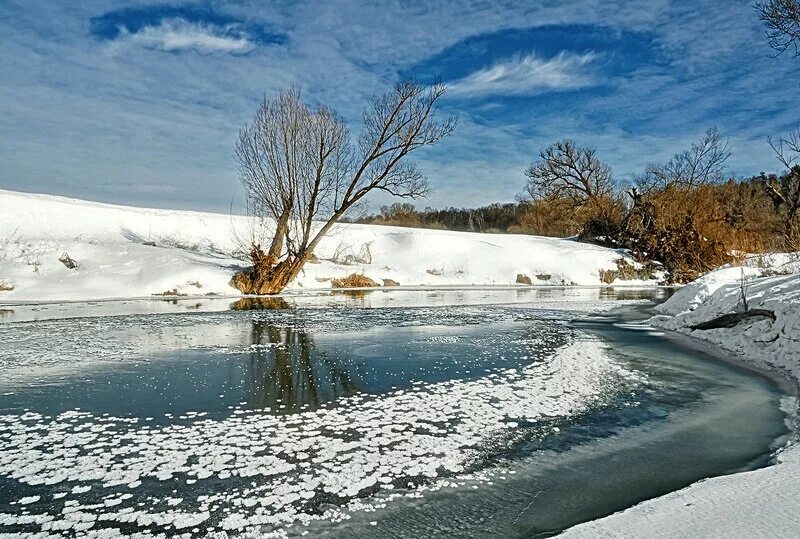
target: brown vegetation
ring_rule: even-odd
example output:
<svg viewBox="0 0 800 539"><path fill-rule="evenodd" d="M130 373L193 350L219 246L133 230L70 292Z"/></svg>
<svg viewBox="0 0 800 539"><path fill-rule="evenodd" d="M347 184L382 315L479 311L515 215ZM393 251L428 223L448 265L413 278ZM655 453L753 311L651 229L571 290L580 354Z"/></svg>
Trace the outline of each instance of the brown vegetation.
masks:
<svg viewBox="0 0 800 539"><path fill-rule="evenodd" d="M647 280L653 278L655 268L653 264L642 264L641 267L637 267L621 257L615 261L618 268L610 270L600 270L600 279L603 284L611 284L616 281Z"/></svg>
<svg viewBox="0 0 800 539"><path fill-rule="evenodd" d="M517 274L516 279L516 284L532 285L532 279L528 276L524 274Z"/></svg>
<svg viewBox="0 0 800 539"><path fill-rule="evenodd" d="M13 284L8 283L4 281L0 281L0 292L2 292L13 291L15 287L14 286Z"/></svg>
<svg viewBox="0 0 800 539"><path fill-rule="evenodd" d="M331 280L331 286L334 288L370 288L379 286L377 282L362 274L354 273L342 278L335 278Z"/></svg>

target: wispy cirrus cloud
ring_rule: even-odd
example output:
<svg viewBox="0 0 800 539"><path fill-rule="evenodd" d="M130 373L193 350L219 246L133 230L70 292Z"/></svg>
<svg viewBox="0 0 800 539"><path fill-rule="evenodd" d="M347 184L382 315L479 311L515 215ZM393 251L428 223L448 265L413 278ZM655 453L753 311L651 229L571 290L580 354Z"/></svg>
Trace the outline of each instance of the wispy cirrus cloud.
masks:
<svg viewBox="0 0 800 539"><path fill-rule="evenodd" d="M157 25L145 26L132 33L126 30L121 32L117 40L134 44L149 48L172 52L186 50L192 50L203 53L218 53L241 54L246 53L253 49L256 45L245 32L238 30L235 25L227 25L221 26L188 21L178 18L161 20Z"/></svg>
<svg viewBox="0 0 800 539"><path fill-rule="evenodd" d="M0 187L141 205L229 211L231 200L242 200L231 152L239 126L250 117L260 98L293 84L302 85L306 98L327 103L358 127L362 104L401 77L450 81L453 98L442 101L443 112L460 114L457 133L417 157L436 189L425 205L438 207L472 205L512 199L524 184L524 170L540 148L565 136L595 147L622 179L639 172L647 162L665 160L701 135L714 124L735 144L730 169L737 174L779 171L765 137L787 132L797 121L798 63L770 56L761 25L748 2L649 0L578 0L563 2L430 0L381 2L354 0L311 2L207 0L92 0L84 2L0 0L1 71L0 98ZM170 185L162 192L138 192L127 185ZM578 61L588 50L597 57ZM533 50L535 61L525 61Z"/></svg>
<svg viewBox="0 0 800 539"><path fill-rule="evenodd" d="M552 58L541 58L534 53L514 57L479 70L448 84L449 90L451 94L469 97L494 94L499 95L523 95L540 93L546 91L561 91L577 89L596 85L595 78L584 68L598 57L594 52L578 54L563 51Z"/></svg>
<svg viewBox="0 0 800 539"><path fill-rule="evenodd" d="M201 6L186 6L154 5L146 7L135 7L109 11L91 19L90 34L98 40L121 44L131 44L146 48L170 52L193 51L203 53L244 54L263 44L281 44L287 39L283 34L270 32L262 25Z"/></svg>

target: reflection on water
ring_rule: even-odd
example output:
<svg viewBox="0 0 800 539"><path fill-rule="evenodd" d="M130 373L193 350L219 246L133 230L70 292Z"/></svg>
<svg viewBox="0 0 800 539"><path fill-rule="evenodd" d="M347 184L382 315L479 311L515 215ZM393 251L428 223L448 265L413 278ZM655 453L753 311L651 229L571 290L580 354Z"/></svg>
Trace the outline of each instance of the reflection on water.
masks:
<svg viewBox="0 0 800 539"><path fill-rule="evenodd" d="M625 299L641 300L664 300L674 291L670 288L561 287L557 286L535 287L473 287L464 288L412 288L385 290L325 291L313 291L309 290L288 292L281 296L240 298L232 302L229 298L205 297L201 298L143 299L115 301L94 301L63 304L17 305L2 320L13 322L97 316L108 316L184 312L188 309L209 312L218 312L232 310L262 310L310 307L314 308L333 307L393 307L502 304L519 303L535 304L558 303L558 308L569 309L578 305L583 311L587 308L586 304L594 302L607 304Z"/></svg>
<svg viewBox="0 0 800 539"><path fill-rule="evenodd" d="M243 297L230 304L230 310L277 310L291 308L284 298L280 297L266 296L268 297Z"/></svg>
<svg viewBox="0 0 800 539"><path fill-rule="evenodd" d="M315 408L344 396L348 396L360 391L358 384L352 379L349 365L339 361L324 351L316 352L314 340L310 334L297 328L277 326L262 320L253 320L250 343L249 364L250 383L248 401L252 407L294 412L307 407Z"/></svg>

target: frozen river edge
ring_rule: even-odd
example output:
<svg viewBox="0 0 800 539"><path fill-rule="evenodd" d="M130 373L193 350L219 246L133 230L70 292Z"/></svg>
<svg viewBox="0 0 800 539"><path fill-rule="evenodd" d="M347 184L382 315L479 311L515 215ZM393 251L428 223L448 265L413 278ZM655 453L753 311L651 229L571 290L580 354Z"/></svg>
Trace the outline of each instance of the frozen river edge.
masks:
<svg viewBox="0 0 800 539"><path fill-rule="evenodd" d="M565 537L629 537L633 536L678 537L714 536L781 537L794 536L800 527L800 500L795 494L800 491L800 452L796 436L775 454L775 464L762 469L707 479L675 492L647 501L607 517L574 526L563 533ZM750 308L766 308L776 313L776 321L762 320L741 323L734 328L692 332L690 326L736 310L741 297L740 268L725 268L714 272L688 285L655 310L661 314L650 319L651 325L680 334L689 346L699 346L720 356L788 381L796 395L800 373L800 276L796 274L761 277L751 281L745 290ZM797 421L797 400L791 412Z"/></svg>

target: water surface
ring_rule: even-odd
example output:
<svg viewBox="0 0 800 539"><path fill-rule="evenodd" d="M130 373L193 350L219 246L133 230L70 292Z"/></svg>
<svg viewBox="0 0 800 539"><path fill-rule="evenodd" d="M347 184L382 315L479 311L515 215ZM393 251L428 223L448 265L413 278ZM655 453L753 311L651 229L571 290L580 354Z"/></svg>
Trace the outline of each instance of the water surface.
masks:
<svg viewBox="0 0 800 539"><path fill-rule="evenodd" d="M0 532L29 533L45 531L70 535L89 530L144 534L271 533L340 537L546 536L576 523L604 515L702 478L762 466L788 429L780 405L786 394L769 379L683 348L650 329L627 323L620 316L587 316L622 301L612 293L564 291L541 294L486 290L393 292L356 296L319 296L318 302L290 298L227 304L241 310L189 309L179 302L160 314L75 317L91 307L50 306L49 314L66 309L66 318L34 320L30 312L0 328L0 509ZM662 292L640 291L625 299L638 301Z"/></svg>

